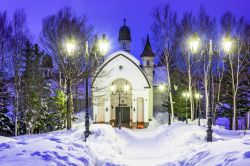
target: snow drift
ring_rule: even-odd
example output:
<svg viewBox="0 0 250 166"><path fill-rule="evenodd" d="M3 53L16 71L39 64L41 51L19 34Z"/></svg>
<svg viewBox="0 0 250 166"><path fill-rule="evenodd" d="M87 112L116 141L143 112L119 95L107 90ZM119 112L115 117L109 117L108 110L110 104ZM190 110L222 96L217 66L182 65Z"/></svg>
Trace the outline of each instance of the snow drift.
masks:
<svg viewBox="0 0 250 166"><path fill-rule="evenodd" d="M175 123L170 126L166 125L156 127L156 125L147 129L136 130L132 130L124 128L120 130L107 125L101 124L91 125L91 129L92 133L87 142L83 142L83 123L78 123L69 131L63 130L46 134L34 135L28 135L10 138L0 137L0 160L1 166L14 166L23 164L24 166L34 165L38 166L43 165L57 165L112 166L118 165L139 166L147 166L190 165L212 166L217 165L227 165L244 166L250 165L250 132L244 135L242 131L229 131L217 126L214 127L214 143L206 143L206 128L195 124Z"/></svg>

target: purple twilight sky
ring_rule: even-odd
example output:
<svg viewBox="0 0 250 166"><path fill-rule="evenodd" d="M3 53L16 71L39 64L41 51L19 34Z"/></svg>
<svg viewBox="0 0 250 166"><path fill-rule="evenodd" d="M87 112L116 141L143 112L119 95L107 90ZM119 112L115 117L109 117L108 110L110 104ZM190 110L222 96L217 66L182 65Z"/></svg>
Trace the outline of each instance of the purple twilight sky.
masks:
<svg viewBox="0 0 250 166"><path fill-rule="evenodd" d="M117 49L117 41L119 28L123 23L123 18L127 18L127 24L130 28L131 31L132 43L131 51L137 58L143 49L142 40L148 32L150 35L150 27L152 23L152 19L151 15L153 8L160 4L169 3L171 4L172 9L177 10L180 17L183 12L192 10L196 13L198 11L200 4L206 5L207 10L211 16L216 16L218 21L222 13L228 10L230 10L238 16L245 15L249 20L250 16L250 0L176 0L0 0L0 10L7 10L10 16L16 8L24 8L26 12L28 21L28 27L31 33L34 37L34 41L39 43L38 36L40 32L43 18L48 15L56 12L64 6L70 6L79 14L86 13L89 19L89 23L95 26L95 33L101 34L105 33L111 42L112 51Z"/></svg>

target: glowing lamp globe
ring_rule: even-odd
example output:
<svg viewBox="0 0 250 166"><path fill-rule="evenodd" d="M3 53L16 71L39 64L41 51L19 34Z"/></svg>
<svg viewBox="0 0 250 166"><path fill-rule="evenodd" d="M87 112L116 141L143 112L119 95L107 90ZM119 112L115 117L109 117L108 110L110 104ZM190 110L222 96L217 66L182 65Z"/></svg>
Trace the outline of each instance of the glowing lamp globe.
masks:
<svg viewBox="0 0 250 166"><path fill-rule="evenodd" d="M73 40L69 40L67 41L66 41L65 45L67 53L69 54L67 55L71 55L75 52L76 48L76 42Z"/></svg>
<svg viewBox="0 0 250 166"><path fill-rule="evenodd" d="M227 55L228 54L231 52L232 48L232 42L228 37L224 39L223 44L224 51Z"/></svg>
<svg viewBox="0 0 250 166"><path fill-rule="evenodd" d="M99 48L101 55L105 55L108 51L109 47L109 43L105 36L106 35L103 35L101 40L99 42Z"/></svg>
<svg viewBox="0 0 250 166"><path fill-rule="evenodd" d="M200 40L196 32L190 39L189 42L189 46L192 53L196 53L198 49L199 45L199 40Z"/></svg>

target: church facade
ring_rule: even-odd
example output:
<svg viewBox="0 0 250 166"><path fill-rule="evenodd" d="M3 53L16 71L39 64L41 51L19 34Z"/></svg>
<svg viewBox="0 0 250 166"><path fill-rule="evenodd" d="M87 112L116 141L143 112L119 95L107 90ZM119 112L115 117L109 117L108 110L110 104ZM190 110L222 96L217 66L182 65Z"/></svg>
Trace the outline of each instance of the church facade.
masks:
<svg viewBox="0 0 250 166"><path fill-rule="evenodd" d="M143 52L140 56L142 63L134 56L130 52L130 47L131 39L129 27L125 25L125 20L124 25L120 28L118 41L120 45L121 50L115 52L108 56L95 72L92 82L92 98L93 120L94 123L101 123L110 124L116 128L120 122L121 126L132 128L146 128L153 117L153 110L160 108L162 104L160 95L157 90L158 85L166 81L161 76L158 80L159 74L164 75L164 69L155 67L154 62L155 55L152 50L148 35Z"/></svg>

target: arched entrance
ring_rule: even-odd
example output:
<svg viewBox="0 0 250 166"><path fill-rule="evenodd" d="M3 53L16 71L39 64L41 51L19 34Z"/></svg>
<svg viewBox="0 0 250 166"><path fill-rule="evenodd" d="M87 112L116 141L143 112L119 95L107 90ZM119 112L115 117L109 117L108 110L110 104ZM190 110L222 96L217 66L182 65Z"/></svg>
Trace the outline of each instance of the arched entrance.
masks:
<svg viewBox="0 0 250 166"><path fill-rule="evenodd" d="M132 117L132 111L131 113L132 105L132 87L131 83L127 80L122 78L120 78L113 81L110 86L111 94L110 92L111 106L111 124L116 127L120 126L127 127L131 127Z"/></svg>

